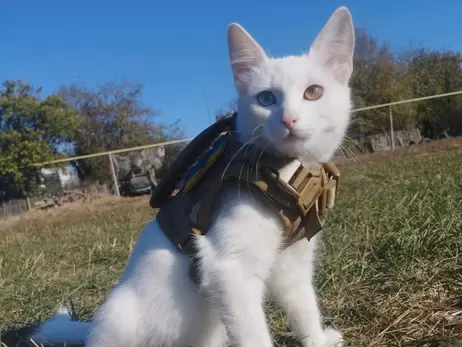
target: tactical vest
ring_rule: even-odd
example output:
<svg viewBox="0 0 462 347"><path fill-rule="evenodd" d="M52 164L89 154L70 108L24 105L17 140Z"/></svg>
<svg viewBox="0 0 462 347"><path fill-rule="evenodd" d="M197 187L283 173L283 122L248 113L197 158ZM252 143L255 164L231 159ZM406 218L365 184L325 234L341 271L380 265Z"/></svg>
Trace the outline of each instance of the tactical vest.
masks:
<svg viewBox="0 0 462 347"><path fill-rule="evenodd" d="M288 180L283 180L279 175L280 170L289 163L293 163L295 159L280 158L274 155L244 146L238 141L235 130L236 113L217 122L202 132L187 145L162 177L150 200L151 207L159 209L156 219L169 240L181 251L193 257L195 253L193 235L205 236L209 229L213 204L223 189L237 189L242 186L257 199L269 207L281 221L284 232L284 248L305 237L309 240L322 229L321 217L325 211L333 207L337 193L340 173L333 163L322 164L316 169L311 169L297 161L298 168Z"/></svg>

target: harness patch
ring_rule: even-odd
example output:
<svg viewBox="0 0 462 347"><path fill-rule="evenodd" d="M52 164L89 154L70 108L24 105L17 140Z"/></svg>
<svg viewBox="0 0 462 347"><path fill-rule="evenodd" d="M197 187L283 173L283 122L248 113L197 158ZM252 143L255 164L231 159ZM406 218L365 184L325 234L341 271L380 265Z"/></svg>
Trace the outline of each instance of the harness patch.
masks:
<svg viewBox="0 0 462 347"><path fill-rule="evenodd" d="M183 195L189 192L195 185L208 171L216 161L220 158L224 151L227 143L227 136L222 135L212 144L210 148L200 159L187 173L184 178L184 182L178 193L178 194Z"/></svg>

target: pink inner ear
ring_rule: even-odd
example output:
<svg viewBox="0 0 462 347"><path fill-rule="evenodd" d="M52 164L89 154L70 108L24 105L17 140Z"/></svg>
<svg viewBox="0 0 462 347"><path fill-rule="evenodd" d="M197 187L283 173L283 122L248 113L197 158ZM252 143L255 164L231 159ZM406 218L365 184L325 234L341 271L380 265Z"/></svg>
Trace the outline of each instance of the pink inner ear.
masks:
<svg viewBox="0 0 462 347"><path fill-rule="evenodd" d="M239 94L241 95L245 94L247 89L250 77L249 76L251 72L251 68L246 64L242 63L234 63L233 68L234 80L235 86Z"/></svg>
<svg viewBox="0 0 462 347"><path fill-rule="evenodd" d="M263 51L253 39L245 32L234 27L228 37L228 41L230 57L234 78L234 82L237 90L240 95L243 95L246 91L250 82L250 77L252 70L258 66L265 58L265 55Z"/></svg>
<svg viewBox="0 0 462 347"><path fill-rule="evenodd" d="M348 83L349 78L351 73L351 66L352 62L348 55L344 55L339 54L331 57L327 61L325 65L333 71L334 77L338 82L344 84Z"/></svg>

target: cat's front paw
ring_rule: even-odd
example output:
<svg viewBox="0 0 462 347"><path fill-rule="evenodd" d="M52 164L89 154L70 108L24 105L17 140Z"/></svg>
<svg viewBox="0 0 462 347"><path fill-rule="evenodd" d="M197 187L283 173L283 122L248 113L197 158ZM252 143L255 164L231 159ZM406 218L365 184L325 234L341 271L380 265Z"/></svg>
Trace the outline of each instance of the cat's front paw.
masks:
<svg viewBox="0 0 462 347"><path fill-rule="evenodd" d="M324 331L325 337L325 341L323 347L342 347L344 342L343 337L341 332L332 328L326 328Z"/></svg>
<svg viewBox="0 0 462 347"><path fill-rule="evenodd" d="M343 347L343 338L342 334L338 331L332 328L326 328L325 330L321 331L316 335L311 335L311 338L304 341L304 347ZM316 338L313 337L316 336Z"/></svg>

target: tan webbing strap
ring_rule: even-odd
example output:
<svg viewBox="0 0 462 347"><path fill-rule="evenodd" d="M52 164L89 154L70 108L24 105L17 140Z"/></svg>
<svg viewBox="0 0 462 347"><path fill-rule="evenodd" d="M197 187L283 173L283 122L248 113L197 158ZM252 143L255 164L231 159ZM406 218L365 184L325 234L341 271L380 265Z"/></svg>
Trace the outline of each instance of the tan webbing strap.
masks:
<svg viewBox="0 0 462 347"><path fill-rule="evenodd" d="M321 175L322 192L316 200L315 204L304 218L305 234L308 240L322 229L322 223L320 217L327 210L333 208L335 202L340 173L334 163L323 164Z"/></svg>
<svg viewBox="0 0 462 347"><path fill-rule="evenodd" d="M291 239L291 244L305 236L309 240L323 228L319 217L318 202L320 198L324 193L323 188L325 181L325 177L324 170L310 170L302 165L300 165L288 183L296 192L298 196L297 197L296 203L300 212L300 217L296 220L297 228L296 232Z"/></svg>
<svg viewBox="0 0 462 347"><path fill-rule="evenodd" d="M327 181L324 188L325 193L325 197L322 202L322 214L325 210L334 208L337 193L338 195L338 189L340 174L340 172L334 163L325 163L323 166L326 175Z"/></svg>
<svg viewBox="0 0 462 347"><path fill-rule="evenodd" d="M305 230L304 236L309 240L319 232L322 230L322 223L320 219L320 216L318 211L317 206L313 206L308 212L309 213L305 216L303 221Z"/></svg>
<svg viewBox="0 0 462 347"><path fill-rule="evenodd" d="M323 180L322 176L323 172L322 170L310 170L301 165L299 167L292 176L287 183L273 174L273 179L280 186L277 192L277 197L276 201L280 202L281 192L285 192L286 198L283 204L290 208L298 207L302 215L306 215L313 205L323 192L323 185L322 187ZM294 198L295 200L295 206L294 205Z"/></svg>

